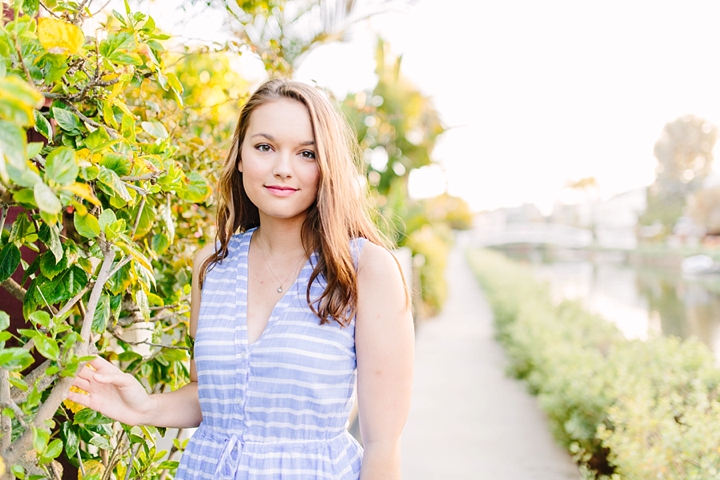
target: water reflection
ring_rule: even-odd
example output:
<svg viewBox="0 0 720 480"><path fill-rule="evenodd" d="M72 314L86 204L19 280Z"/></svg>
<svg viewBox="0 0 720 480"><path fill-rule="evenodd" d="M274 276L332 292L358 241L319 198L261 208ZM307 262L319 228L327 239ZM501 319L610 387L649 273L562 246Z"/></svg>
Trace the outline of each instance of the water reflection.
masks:
<svg viewBox="0 0 720 480"><path fill-rule="evenodd" d="M614 322L626 337L645 339L650 335L658 333L683 337L696 336L713 350L716 356L720 359L720 274L689 277L668 270L630 265L621 258L603 258L587 259L588 255L550 255L546 252L533 251L521 253L513 252L509 255L530 262L539 277L549 283L554 301L558 302L563 299L578 299L590 310Z"/></svg>

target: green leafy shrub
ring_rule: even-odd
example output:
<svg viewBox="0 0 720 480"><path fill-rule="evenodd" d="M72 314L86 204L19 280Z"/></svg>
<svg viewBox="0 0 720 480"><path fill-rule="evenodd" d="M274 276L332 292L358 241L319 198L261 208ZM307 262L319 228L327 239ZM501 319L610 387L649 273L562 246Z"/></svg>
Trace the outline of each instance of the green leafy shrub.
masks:
<svg viewBox="0 0 720 480"><path fill-rule="evenodd" d="M423 262L420 268L420 275L421 293L423 302L421 316L425 317L437 314L445 303L447 296L447 283L444 275L447 263L447 258L452 241L452 233L447 225L442 224L432 226L427 225L413 232L406 240L406 246L412 249L414 255L422 255Z"/></svg>
<svg viewBox="0 0 720 480"><path fill-rule="evenodd" d="M659 337L645 341L625 340L613 324L584 310L578 302L552 303L547 287L536 280L530 270L493 251L469 251L468 258L486 293L496 317L497 337L510 356L510 373L525 380L547 414L555 437L574 454L589 478L636 479L720 479L720 402L720 372L710 351L702 344L694 340Z"/></svg>
<svg viewBox="0 0 720 480"><path fill-rule="evenodd" d="M124 426L64 399L79 367L96 352L122 365L125 370L142 378L149 390L159 392L188 382L187 307L192 249L202 241L194 235L202 226L211 190L201 167L177 151L187 143L203 144L198 135L183 137L186 130L177 128L188 117L182 83L166 61L165 34L156 30L153 18L128 8L114 14L90 37L80 28L90 14L86 4L47 2L48 17L37 18L38 2L24 1L9 7L12 17L0 31L0 283L22 303L25 323L21 329L10 328L9 316L0 310L0 402L3 407L0 455L17 478L59 477L59 460L79 468L85 478L138 477L153 478L173 473L176 464L154 445L158 429ZM20 212L8 231L3 226L9 207ZM30 265L21 259L21 248L38 252ZM126 332L140 327L147 335L130 339ZM27 132L33 132L45 141L28 144ZM19 270L28 283L19 284L11 276Z"/></svg>

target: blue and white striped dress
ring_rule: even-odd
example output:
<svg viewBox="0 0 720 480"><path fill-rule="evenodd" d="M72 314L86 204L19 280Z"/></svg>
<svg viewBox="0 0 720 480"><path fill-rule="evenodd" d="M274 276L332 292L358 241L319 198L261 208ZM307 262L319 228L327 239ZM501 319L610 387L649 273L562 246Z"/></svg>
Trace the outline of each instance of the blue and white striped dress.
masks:
<svg viewBox="0 0 720 480"><path fill-rule="evenodd" d="M264 331L255 343L247 344L246 307L248 272L248 252L253 230L231 237L228 257L209 271L204 282L195 343L195 359L198 377L198 388L203 420L190 441L182 457L176 479L359 479L362 449L346 429L355 386L356 366L354 323L342 328L335 321L320 326L318 317L311 312L306 300L306 288L316 257L312 256L302 269L296 281L274 308ZM324 284L317 281L312 285L311 298L318 298ZM355 258L365 240L354 241Z"/></svg>

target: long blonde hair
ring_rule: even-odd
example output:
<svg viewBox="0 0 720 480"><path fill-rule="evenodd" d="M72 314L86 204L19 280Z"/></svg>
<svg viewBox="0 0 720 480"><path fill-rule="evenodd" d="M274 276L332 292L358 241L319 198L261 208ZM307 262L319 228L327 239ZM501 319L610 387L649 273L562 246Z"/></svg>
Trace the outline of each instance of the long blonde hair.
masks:
<svg viewBox="0 0 720 480"><path fill-rule="evenodd" d="M319 178L317 199L310 207L301 229L301 238L306 254L317 253L317 261L309 280L306 296L309 306L318 315L321 324L334 320L345 327L355 315L358 295L356 271L350 246L353 238L364 238L376 244L387 247L388 243L375 226L370 215L371 210L366 189L361 180L364 166L356 139L346 121L325 96L311 86L287 79L272 79L258 88L243 107L233 137L231 147L218 183L217 191L218 197L216 251L205 260L200 273L201 286L208 269L228 256L228 245L232 235L260 225L258 208L250 201L243 187L242 174L238 169L243 141L253 112L261 105L280 99L292 99L300 102L306 107L310 117L315 141ZM324 278L326 286L320 298L310 299L310 287L320 275Z"/></svg>

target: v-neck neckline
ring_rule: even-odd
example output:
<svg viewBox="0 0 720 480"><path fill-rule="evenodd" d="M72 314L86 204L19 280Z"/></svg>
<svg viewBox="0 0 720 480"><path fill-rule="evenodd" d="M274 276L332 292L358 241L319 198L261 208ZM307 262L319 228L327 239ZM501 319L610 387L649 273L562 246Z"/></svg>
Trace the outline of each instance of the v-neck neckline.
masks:
<svg viewBox="0 0 720 480"><path fill-rule="evenodd" d="M282 313L277 310L281 303L286 303L286 297L297 288L303 271L311 260L308 257L303 263L291 285L286 289L272 308L266 324L259 336L252 342L249 341L249 332L247 323L249 308L249 295L250 272L249 257L250 249L253 237L258 227L254 227L246 232L247 241L243 243L243 250L241 254L244 259L245 264L244 289L246 293L245 303L242 307L244 311L243 317L246 331L245 340L248 349L253 347L261 341L274 322ZM241 269L237 269L239 274Z"/></svg>

